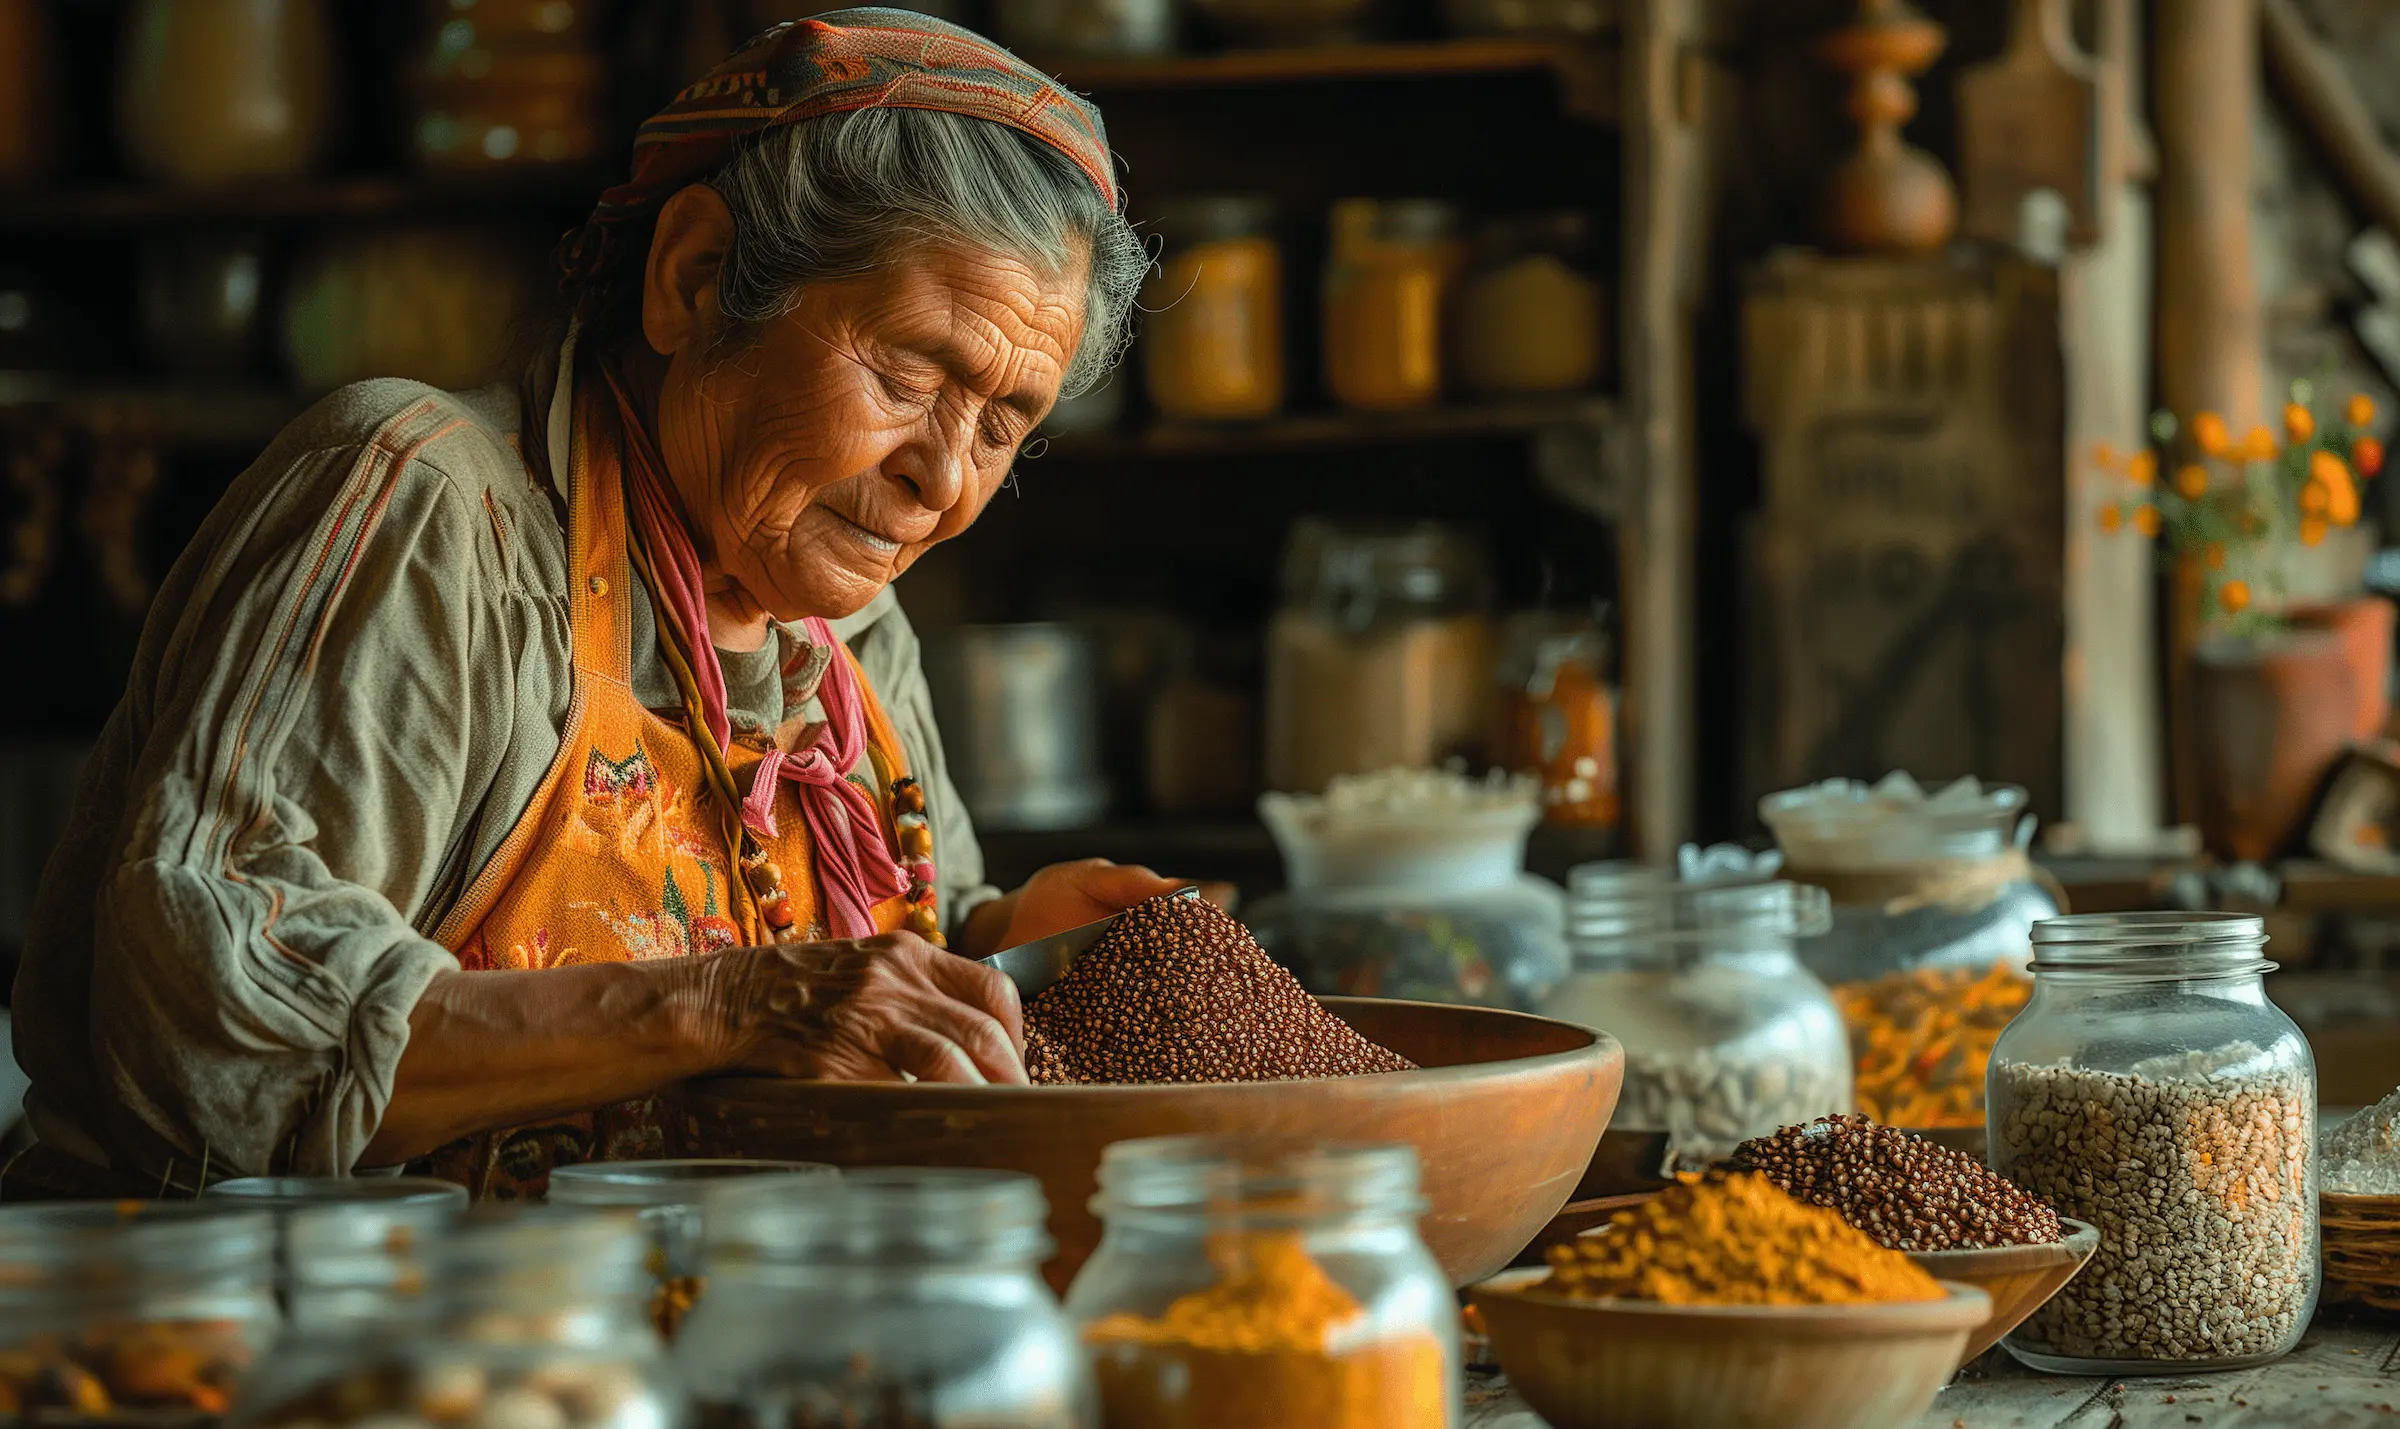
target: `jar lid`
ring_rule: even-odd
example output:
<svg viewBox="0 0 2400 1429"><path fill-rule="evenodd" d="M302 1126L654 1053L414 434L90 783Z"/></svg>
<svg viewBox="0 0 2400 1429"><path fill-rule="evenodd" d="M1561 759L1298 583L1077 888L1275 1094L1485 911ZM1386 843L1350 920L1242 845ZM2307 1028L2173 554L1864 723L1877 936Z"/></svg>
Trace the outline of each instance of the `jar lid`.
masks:
<svg viewBox="0 0 2400 1429"><path fill-rule="evenodd" d="M1160 202L1152 226L1171 248L1272 234L1278 211L1273 198L1260 194L1185 196Z"/></svg>
<svg viewBox="0 0 2400 1429"><path fill-rule="evenodd" d="M762 1177L832 1177L839 1173L830 1165L810 1162L723 1158L580 1163L554 1169L549 1178L548 1200L559 1206L643 1208L700 1204L717 1187L731 1181Z"/></svg>
<svg viewBox="0 0 2400 1429"><path fill-rule="evenodd" d="M470 1201L464 1186L432 1176L328 1176L324 1177L245 1177L216 1182L203 1189L200 1199L236 1201L245 1206L286 1214L313 1207L341 1204L390 1203L437 1205L463 1211Z"/></svg>
<svg viewBox="0 0 2400 1429"><path fill-rule="evenodd" d="M1658 949L1723 948L1737 951L1748 938L1774 943L1821 935L1831 929L1831 902L1824 888L1778 880L1707 884L1676 883L1662 870L1627 860L1578 865L1568 872L1568 934L1577 947L1615 943Z"/></svg>
<svg viewBox="0 0 2400 1429"><path fill-rule="evenodd" d="M2252 914L2220 912L2145 911L2137 912L2064 915L2035 922L2032 928L2033 972L2040 974L2091 975L2147 981L2166 981L2251 975L2273 970L2277 965L2262 955L2268 939L2262 917Z"/></svg>
<svg viewBox="0 0 2400 1429"><path fill-rule="evenodd" d="M1426 1207L1420 1192L1420 1162L1415 1146L1404 1144L1316 1143L1273 1137L1189 1135L1128 1140L1110 1145L1103 1154L1092 1210L1104 1217L1155 1215L1203 1218L1213 1223L1249 1226L1290 1225L1361 1215L1416 1215Z"/></svg>
<svg viewBox="0 0 2400 1429"><path fill-rule="evenodd" d="M1372 199L1348 198L1335 201L1329 212L1329 230L1336 253L1360 241L1407 245L1430 245L1451 242L1459 226L1459 210L1448 202L1427 198Z"/></svg>
<svg viewBox="0 0 2400 1429"><path fill-rule="evenodd" d="M1293 522L1286 544L1280 581L1285 598L1356 630L1374 622L1383 604L1463 611L1479 609L1488 602L1489 573L1482 546L1460 530L1434 523L1387 524L1304 517Z"/></svg>
<svg viewBox="0 0 2400 1429"><path fill-rule="evenodd" d="M972 1264L1033 1263L1047 1257L1053 1245L1046 1232L1047 1201L1038 1179L1020 1173L950 1168L866 1168L824 1178L775 1178L727 1188L707 1203L706 1242L710 1261L785 1265Z"/></svg>

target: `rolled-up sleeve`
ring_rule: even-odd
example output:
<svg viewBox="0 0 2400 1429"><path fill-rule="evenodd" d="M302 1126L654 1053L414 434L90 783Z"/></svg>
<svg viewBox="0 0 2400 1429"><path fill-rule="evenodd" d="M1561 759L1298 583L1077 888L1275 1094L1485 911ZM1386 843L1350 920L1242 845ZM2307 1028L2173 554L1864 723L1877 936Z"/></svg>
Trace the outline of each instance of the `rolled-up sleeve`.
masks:
<svg viewBox="0 0 2400 1429"><path fill-rule="evenodd" d="M381 1122L418 997L455 959L410 921L459 855L459 833L492 763L488 743L511 728L507 528L486 495L430 463L423 424L364 444L271 456L245 475L166 584L129 689L102 742L36 915L19 984L19 1051L31 1065L37 1132L46 1114L87 1133L117 1165L179 1156L206 1160L215 1174L349 1172Z"/></svg>

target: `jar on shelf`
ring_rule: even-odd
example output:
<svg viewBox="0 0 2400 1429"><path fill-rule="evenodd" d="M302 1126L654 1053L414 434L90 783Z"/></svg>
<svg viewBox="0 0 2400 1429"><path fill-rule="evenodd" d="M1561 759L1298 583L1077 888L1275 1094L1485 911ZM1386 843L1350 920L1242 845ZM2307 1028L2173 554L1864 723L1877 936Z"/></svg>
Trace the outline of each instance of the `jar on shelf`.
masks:
<svg viewBox="0 0 2400 1429"><path fill-rule="evenodd" d="M1165 55L1173 50L1176 36L1176 6L1173 0L995 0L993 18L995 36L1013 49L1043 57L1110 58Z"/></svg>
<svg viewBox="0 0 2400 1429"><path fill-rule="evenodd" d="M1155 226L1163 241L1160 265L1146 288L1145 368L1149 395L1159 414L1170 419L1204 421L1249 420L1272 416L1282 407L1285 394L1282 257L1272 201L1256 195L1182 198L1161 206Z"/></svg>
<svg viewBox="0 0 2400 1429"><path fill-rule="evenodd" d="M312 1354L286 1371L279 1353L227 1420L229 1429L329 1429L407 1423L543 1426L547 1429L682 1429L690 1420L689 1400L665 1361L664 1348L646 1316L648 1239L632 1217L602 1212L571 1212L536 1206L479 1211L423 1247L421 1265L403 1271L426 1286L425 1303L349 1340L343 1352Z"/></svg>
<svg viewBox="0 0 2400 1429"><path fill-rule="evenodd" d="M605 56L596 50L565 42L487 44L479 34L445 29L407 81L416 108L410 145L420 166L433 171L483 170L531 165L572 165L593 161L600 152L607 120L608 68Z"/></svg>
<svg viewBox="0 0 2400 1429"><path fill-rule="evenodd" d="M1628 861L1578 865L1569 874L1568 938L1572 969L1540 1008L1543 1015L1611 1032L1626 1048L1623 1087L1609 1133L1663 1133L1669 1164L1692 1168L1729 1153L1741 1141L1797 1123L1852 1110L1851 1054L1840 1015L1826 987L1799 964L1793 942L1826 926L1828 908L1822 890L1792 883L1676 884L1661 871Z"/></svg>
<svg viewBox="0 0 2400 1429"><path fill-rule="evenodd" d="M266 1213L217 1204L112 1202L0 1207L0 1407L11 1422L118 1421L121 1416L222 1415L278 1326L273 1290L274 1219Z"/></svg>
<svg viewBox="0 0 2400 1429"><path fill-rule="evenodd" d="M1265 794L1257 806L1282 855L1287 889L1260 901L1244 917L1260 944L1313 994L1383 997L1533 1011L1567 970L1562 893L1555 885L1523 870L1527 836L1540 817L1531 779L1474 780L1448 771L1389 770L1334 779L1324 795Z"/></svg>
<svg viewBox="0 0 2400 1429"><path fill-rule="evenodd" d="M2024 969L2033 925L2064 910L2063 890L2027 856L2034 825L2025 789L1965 779L1929 794L1902 772L1871 785L1834 779L1761 799L1759 813L1778 841L1788 878L1826 889L1833 903L1831 928L1798 946L1803 963L1833 987L1851 1028L1860 1110L1881 1122L1924 1130L1980 1127L1985 1067L1995 1039L2032 994Z"/></svg>
<svg viewBox="0 0 2400 1429"><path fill-rule="evenodd" d="M1623 820L1617 736L1618 693L1607 677L1608 638L1598 622L1588 617L1523 611L1503 621L1498 667L1500 703L1496 758L1501 767L1537 778L1544 822L1586 830L1614 830Z"/></svg>
<svg viewBox="0 0 2400 1429"><path fill-rule="evenodd" d="M599 26L600 0L424 0L425 19L437 29L437 44L460 51L476 44L535 44L587 39Z"/></svg>
<svg viewBox="0 0 2400 1429"><path fill-rule="evenodd" d="M1334 203L1329 224L1329 254L1323 282L1324 369L1327 386L1338 403L1363 410L1399 410L1432 405L1444 390L1444 318L1450 292L1465 259L1453 207L1430 199L1375 200L1353 198Z"/></svg>
<svg viewBox="0 0 2400 1429"><path fill-rule="evenodd" d="M850 1171L838 1180L745 1187L724 1197L710 1224L707 1266L712 1286L676 1346L677 1366L701 1396L703 1417L715 1429L788 1429L799 1424L921 1426L929 1429L1083 1429L1096 1423L1089 1370L1039 1266L1053 1248L1044 1228L1048 1204L1036 1179L1011 1173L943 1169L880 1169Z"/></svg>
<svg viewBox="0 0 2400 1429"><path fill-rule="evenodd" d="M317 0L138 0L126 8L116 96L119 136L130 166L143 176L192 187L305 175L323 158L333 126L333 78L340 70L325 6Z"/></svg>
<svg viewBox="0 0 2400 1429"><path fill-rule="evenodd" d="M1304 518L1294 524L1283 558L1281 607L1271 619L1268 638L1265 772L1268 788L1290 792L1321 792L1333 777L1397 767L1430 768L1454 756L1479 759L1487 734L1492 639L1488 614L1488 573L1481 550L1461 534L1441 526L1371 527Z"/></svg>
<svg viewBox="0 0 2400 1429"><path fill-rule="evenodd" d="M1462 1416L1457 1301L1420 1236L1419 1165L1414 1147L1387 1145L1292 1146L1203 1137L1168 1137L1116 1143L1103 1156L1094 1206L1104 1225L1102 1241L1073 1283L1066 1301L1097 1373L1105 1424L1160 1429L1309 1429L1372 1424L1381 1429L1444 1429Z"/></svg>
<svg viewBox="0 0 2400 1429"><path fill-rule="evenodd" d="M651 1238L650 1270L656 1282L651 1301L651 1316L661 1335L672 1339L705 1288L702 1265L707 1207L713 1196L729 1187L762 1178L832 1178L837 1169L818 1163L728 1158L581 1163L552 1170L546 1198L555 1206L632 1211L638 1216Z"/></svg>
<svg viewBox="0 0 2400 1429"><path fill-rule="evenodd" d="M1468 392L1491 396L1568 393L1589 390L1603 370L1606 327L1602 282L1592 273L1588 218L1580 212L1566 211L1495 221L1478 232L1473 265L1461 281L1453 308L1452 354L1459 385Z"/></svg>
<svg viewBox="0 0 2400 1429"><path fill-rule="evenodd" d="M2100 1251L2069 1284L2003 1340L2013 1356L2037 1370L2108 1375L2215 1372L2262 1364L2295 1347L2309 1324L2319 1293L2316 1070L2306 1036L2265 994L2264 923L2252 914L2159 912L2068 916L2041 921L2033 929L2033 999L2001 1035L1990 1060L1987 1100L1989 1162L1999 1173L2101 1231Z"/></svg>

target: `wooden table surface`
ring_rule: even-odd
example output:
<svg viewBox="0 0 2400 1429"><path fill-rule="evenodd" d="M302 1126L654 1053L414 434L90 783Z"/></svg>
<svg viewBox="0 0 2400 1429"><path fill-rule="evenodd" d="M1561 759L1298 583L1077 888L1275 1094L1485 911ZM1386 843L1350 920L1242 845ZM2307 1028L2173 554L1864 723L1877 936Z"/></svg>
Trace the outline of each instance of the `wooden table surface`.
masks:
<svg viewBox="0 0 2400 1429"><path fill-rule="evenodd" d="M2400 1317L2321 1315L2298 1350L2258 1369L2213 1375L2117 1380L2041 1374L2025 1370L1998 1348L1961 1373L1917 1423L1917 1429L2302 1429L2400 1425ZM1470 1374L1464 1429L1543 1429L1544 1424L1508 1387L1503 1377Z"/></svg>

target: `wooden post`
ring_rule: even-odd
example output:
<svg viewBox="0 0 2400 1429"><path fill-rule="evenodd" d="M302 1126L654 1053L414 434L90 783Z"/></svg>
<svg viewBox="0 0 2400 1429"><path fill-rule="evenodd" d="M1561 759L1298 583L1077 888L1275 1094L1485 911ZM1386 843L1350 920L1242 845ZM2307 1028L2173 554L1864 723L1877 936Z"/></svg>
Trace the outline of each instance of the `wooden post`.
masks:
<svg viewBox="0 0 2400 1429"><path fill-rule="evenodd" d="M1625 15L1625 289L1621 300L1622 370L1635 480L1623 531L1628 735L1632 750L1632 817L1640 858L1671 864L1677 845L1692 835L1695 764L1692 564L1695 498L1691 448L1693 324L1705 255L1701 88L1706 78L1693 42L1702 7L1684 0L1632 0Z"/></svg>
<svg viewBox="0 0 2400 1429"><path fill-rule="evenodd" d="M2159 161L2155 211L2158 240L2156 342L2161 402L2185 419L2202 408L2221 412L2237 436L2260 420L2263 406L2262 318L2253 269L2250 230L2251 131L2258 73L2256 0L2157 0L2153 13L2153 113ZM2177 817L2190 823L2198 813L2197 767L2192 754L2190 655L2197 624L2196 588L2179 577L2170 612L2168 687L2174 799Z"/></svg>

